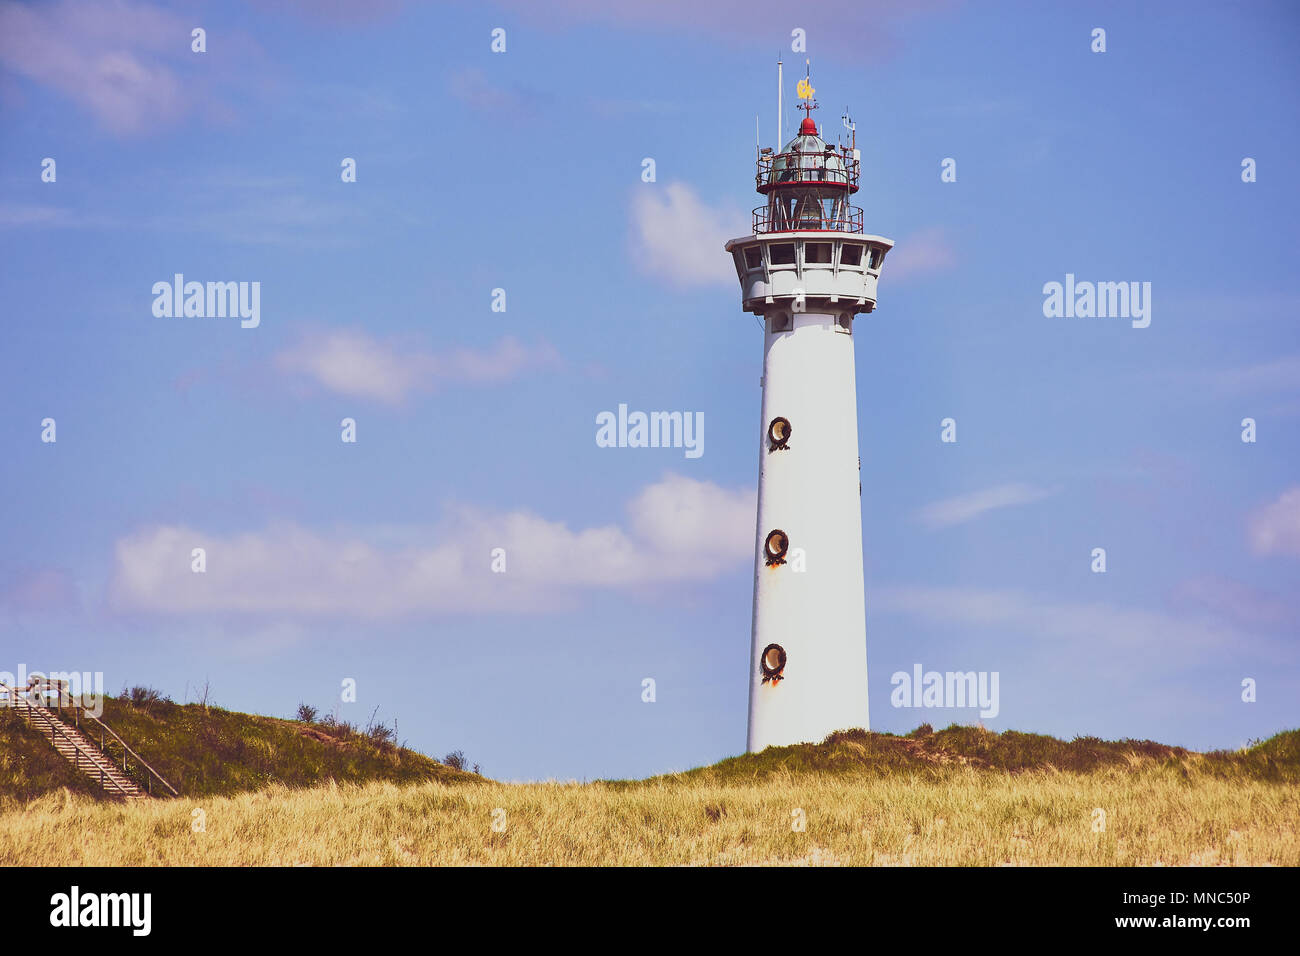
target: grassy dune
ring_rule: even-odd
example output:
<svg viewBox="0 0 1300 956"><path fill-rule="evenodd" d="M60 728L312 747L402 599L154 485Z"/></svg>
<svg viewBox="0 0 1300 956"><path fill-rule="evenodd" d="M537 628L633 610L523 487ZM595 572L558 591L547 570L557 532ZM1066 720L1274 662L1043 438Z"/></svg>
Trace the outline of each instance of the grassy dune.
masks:
<svg viewBox="0 0 1300 956"><path fill-rule="evenodd" d="M137 704L111 697L103 700L103 720L187 798L228 795L277 783L292 787L306 787L326 782L387 780L402 783L456 779L463 775L422 754L395 745L390 739L371 735L346 723L306 723L163 700ZM13 802L23 802L61 787L94 797L98 789L61 759L44 740L30 730L16 711L0 706L0 811ZM134 774L142 785L147 779L137 769Z"/></svg>
<svg viewBox="0 0 1300 956"><path fill-rule="evenodd" d="M1300 865L1300 732L1288 732L1240 753L1197 754L1148 742L1058 741L1052 738L954 727L934 734L924 727L906 738L856 731L833 735L822 744L774 749L686 773L633 782L508 785L471 776L404 784L387 781L291 789L277 783L255 792L121 806L61 790L0 814L0 862L84 865L519 865L1003 865ZM203 811L205 832L192 832L195 807ZM1098 808L1105 811L1104 831L1096 832Z"/></svg>

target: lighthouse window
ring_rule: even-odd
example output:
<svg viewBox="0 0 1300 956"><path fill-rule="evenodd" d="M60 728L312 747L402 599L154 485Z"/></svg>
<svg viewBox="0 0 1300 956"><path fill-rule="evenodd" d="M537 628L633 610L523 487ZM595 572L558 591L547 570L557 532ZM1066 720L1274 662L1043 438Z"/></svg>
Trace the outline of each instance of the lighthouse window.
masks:
<svg viewBox="0 0 1300 956"><path fill-rule="evenodd" d="M760 268L762 264L761 248L757 246L749 246L744 249L745 261L747 269L754 270Z"/></svg>
<svg viewBox="0 0 1300 956"><path fill-rule="evenodd" d="M776 417L770 422L767 434L771 450L788 449L788 444L792 431L791 423L785 417Z"/></svg>
<svg viewBox="0 0 1300 956"><path fill-rule="evenodd" d="M842 246L841 255L841 265L852 266L859 266L861 262L862 246L854 244L846 244Z"/></svg>
<svg viewBox="0 0 1300 956"><path fill-rule="evenodd" d="M879 268L881 257L881 251L877 248L873 248L870 250L869 263L870 268L875 269Z"/></svg>
<svg viewBox="0 0 1300 956"><path fill-rule="evenodd" d="M777 683L783 679L783 670L787 662L787 655L783 647L777 644L769 644L765 648L760 659L760 667L763 675L762 683L772 682Z"/></svg>
<svg viewBox="0 0 1300 956"><path fill-rule="evenodd" d="M830 264L832 260L832 245L829 243L817 242L810 242L805 245L805 263Z"/></svg>
<svg viewBox="0 0 1300 956"><path fill-rule="evenodd" d="M795 247L793 243L780 243L769 246L769 254L772 265L793 265L795 262Z"/></svg>
<svg viewBox="0 0 1300 956"><path fill-rule="evenodd" d="M784 560L789 548L789 539L783 530L772 530L765 540L764 547L766 558L766 563L769 567L784 564Z"/></svg>

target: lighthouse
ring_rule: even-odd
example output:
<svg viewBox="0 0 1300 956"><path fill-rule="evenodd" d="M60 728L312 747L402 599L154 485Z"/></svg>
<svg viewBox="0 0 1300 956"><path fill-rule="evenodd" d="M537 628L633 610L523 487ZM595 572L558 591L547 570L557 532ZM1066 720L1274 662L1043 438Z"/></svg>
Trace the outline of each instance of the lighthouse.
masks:
<svg viewBox="0 0 1300 956"><path fill-rule="evenodd" d="M874 311L880 267L894 242L863 231L863 211L850 202L859 188L860 163L853 123L846 115L835 145L817 127L812 85L807 76L797 86L804 117L795 136L782 147L779 127L776 149L758 146L756 188L766 201L753 211L752 235L726 242L740 280L742 308L762 318L764 350L751 656L749 674L748 751L822 739L834 730L869 726L860 469L856 405L854 346L856 316Z"/></svg>

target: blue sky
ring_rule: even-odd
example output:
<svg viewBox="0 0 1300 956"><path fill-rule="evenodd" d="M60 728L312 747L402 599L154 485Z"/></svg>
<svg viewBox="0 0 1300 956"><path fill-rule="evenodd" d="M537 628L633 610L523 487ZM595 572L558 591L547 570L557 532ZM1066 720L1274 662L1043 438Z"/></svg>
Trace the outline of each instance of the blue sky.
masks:
<svg viewBox="0 0 1300 956"><path fill-rule="evenodd" d="M219 705L289 717L301 700L363 724L375 709L412 746L438 756L457 747L504 780L642 775L706 763L744 749L762 342L721 242L749 232L755 113L765 146L774 139L775 57L784 56L789 105L799 64L790 31L804 29L824 130L848 107L857 122L867 231L894 238L875 313L858 321L857 350L872 728L891 731L976 720L976 711L890 707L890 674L913 668L1000 672L1000 714L986 725L1056 734L1148 737L1196 748L1229 747L1300 724L1300 298L1293 281L1300 248L1300 17L1292 5L910 4L654 3L609 10L591 1L420 4L0 3L0 236L5 317L0 326L0 669L103 670L109 690L144 682L184 700L207 680ZM1070 273L1081 280L1151 282L1151 326L1116 319L1044 317L1043 286ZM619 407L704 413L704 451L596 447L595 416ZM154 317L152 286L180 272L190 280L261 282L261 320ZM491 548L506 547L507 573L490 573ZM191 548L206 548L208 572L190 572ZM943 418L957 420L957 443L939 442ZM357 680L357 703L338 701L343 679ZM191 52L191 28L206 29L207 53ZM1107 549L1107 573L1091 572L1094 547ZM1257 442L1240 441L1244 417L1257 420ZM340 181L343 158L356 159L357 182ZM56 419L57 442L41 442L42 419ZM339 440L345 417L357 421L357 442ZM958 181L940 182L941 160L952 157ZM1242 182L1243 158L1256 160L1257 182ZM1244 678L1257 680L1257 701L1241 701Z"/></svg>

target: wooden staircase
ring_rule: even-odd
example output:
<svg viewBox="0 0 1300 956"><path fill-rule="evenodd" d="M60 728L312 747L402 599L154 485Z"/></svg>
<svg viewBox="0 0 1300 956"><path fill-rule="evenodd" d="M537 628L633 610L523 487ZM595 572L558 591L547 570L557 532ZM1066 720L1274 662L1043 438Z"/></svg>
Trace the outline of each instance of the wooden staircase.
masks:
<svg viewBox="0 0 1300 956"><path fill-rule="evenodd" d="M88 741L77 728L69 725L42 706L29 704L19 706L27 724L43 736L59 754L78 770L98 784L105 793L128 800L148 799L137 783L116 767L108 756Z"/></svg>
<svg viewBox="0 0 1300 956"><path fill-rule="evenodd" d="M67 695L63 687L49 681L34 681L20 691L0 683L0 699L18 710L29 727L46 739L54 749L78 771L101 788L105 795L128 801L146 800L153 796L154 782L173 795L179 796L178 792L101 721L84 710L76 700ZM83 733L80 725L84 716L88 729L99 729L98 743ZM142 771L143 783L128 773L128 757L134 759L138 775ZM75 726L62 717L64 706L70 707ZM119 767L110 750L115 744L121 754ZM48 705L52 694L60 712L56 714Z"/></svg>

